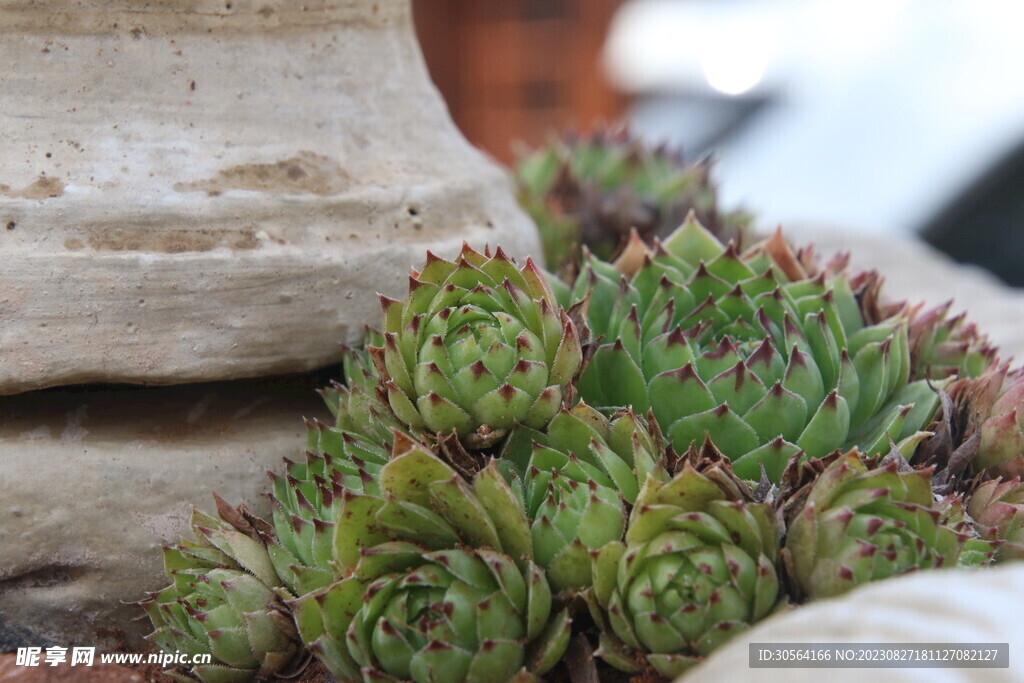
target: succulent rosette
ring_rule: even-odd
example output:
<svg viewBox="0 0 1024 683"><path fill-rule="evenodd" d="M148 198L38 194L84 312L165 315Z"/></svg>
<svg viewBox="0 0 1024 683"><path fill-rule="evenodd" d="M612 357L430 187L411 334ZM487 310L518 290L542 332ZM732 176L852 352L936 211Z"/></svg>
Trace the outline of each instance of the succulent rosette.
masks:
<svg viewBox="0 0 1024 683"><path fill-rule="evenodd" d="M969 536L942 524L942 513L931 489L931 468L920 470L902 469L895 458L881 466L854 450L834 457L827 465L821 462L807 464L801 475L808 480L803 486L793 485L786 514L788 525L783 553L788 571L798 592L811 600L841 594L858 585L917 570L957 566L962 547Z"/></svg>
<svg viewBox="0 0 1024 683"><path fill-rule="evenodd" d="M990 366L996 357L996 349L984 335L980 334L974 324L967 322L965 312L954 316L948 314L954 302L950 301L925 311L920 304L911 313L911 323L908 330L912 362L912 377L919 379L925 378L938 379L955 375L964 378L981 376Z"/></svg>
<svg viewBox="0 0 1024 683"><path fill-rule="evenodd" d="M968 504L968 510L984 538L1000 542L995 555L995 561L1024 559L1024 486L1020 479L1004 480L990 480L979 485L972 495Z"/></svg>
<svg viewBox="0 0 1024 683"><path fill-rule="evenodd" d="M554 271L579 263L582 245L601 258L610 258L627 241L631 229L636 229L645 241L667 236L683 219L693 209L703 224L724 239L739 239L750 222L750 216L742 211L720 212L717 203L717 191L711 179L712 163L706 158L693 162L686 160L680 152L663 146L652 147L623 130L600 130L588 136L569 134L553 140L523 158L516 169L519 201L538 224L547 267Z"/></svg>
<svg viewBox="0 0 1024 683"><path fill-rule="evenodd" d="M530 561L517 563L506 555L485 549L451 549L431 552L409 542L388 542L363 551L363 558L347 578L293 602L296 622L305 642L339 679L438 681L532 680L550 670L565 652L571 632L571 621L566 610L554 612L552 594L543 571Z"/></svg>
<svg viewBox="0 0 1024 683"><path fill-rule="evenodd" d="M335 553L337 520L359 505L362 496L379 495L378 476L391 454L391 448L356 433L333 428L317 420L307 422L308 449L303 460L295 461L285 458L285 476L269 473L272 483L271 505L275 534L263 537L278 574L292 593L299 595L328 585L343 574L346 564L354 561L353 555L337 559ZM366 541L384 540L378 533Z"/></svg>
<svg viewBox="0 0 1024 683"><path fill-rule="evenodd" d="M779 234L741 253L712 236L690 216L682 227L650 251L635 240L615 265L590 259L577 279L572 296L580 299L589 292L588 323L594 335L604 339L578 382L579 396L589 404L606 410L629 405L640 414L651 410L670 444L680 453L709 436L743 478L759 479L762 465L770 479L777 482L789 458L800 450L813 458L853 444L870 453L887 452L893 438L909 456L938 405L938 396L926 381L908 382L910 367L906 319L901 315L867 326L845 274L816 270L805 254L794 254Z"/></svg>
<svg viewBox="0 0 1024 683"><path fill-rule="evenodd" d="M1024 370L1009 371L1004 367L992 369L980 379L977 404L969 406L975 422L979 422L980 440L973 464L977 470L983 470L992 475L1012 478L1024 476Z"/></svg>
<svg viewBox="0 0 1024 683"><path fill-rule="evenodd" d="M498 463L506 467L515 488L521 491L530 525L535 559L547 572L555 589L584 588L592 584L591 555L608 543L621 540L625 530L627 505L635 502L642 482L652 473L666 479L663 463L665 447L657 431L652 434L646 421L628 410L609 418L583 403L570 410L565 410L555 417L543 432L519 427L504 442Z"/></svg>
<svg viewBox="0 0 1024 683"><path fill-rule="evenodd" d="M508 555L520 563L532 559L533 551L529 528L522 501L499 471L496 461L490 460L468 480L434 450L397 433L391 459L380 471L378 481L379 492L349 495L352 513L339 518L335 534L335 555L341 566L351 567L360 561L362 550L387 540L412 542L431 550L444 550L458 546L486 548Z"/></svg>
<svg viewBox="0 0 1024 683"><path fill-rule="evenodd" d="M964 494L956 493L945 496L937 501L937 507L941 513L940 524L959 533L966 539L958 558L958 566L962 568L974 568L988 566L994 562L1002 542L994 531L980 526L967 511Z"/></svg>
<svg viewBox="0 0 1024 683"><path fill-rule="evenodd" d="M581 337L576 325L558 304L541 271L529 259L521 270L500 249L493 255L479 254L466 245L454 263L430 254L424 268L410 277L409 293L403 302L382 297L385 333L383 346L371 348L394 414L414 431L446 435L455 431L468 448L480 448L493 444L517 424L542 429L557 413L582 362Z"/></svg>
<svg viewBox="0 0 1024 683"><path fill-rule="evenodd" d="M639 671L635 652L643 653L648 663L663 676L677 676L725 641L769 614L778 605L781 594L775 563L778 556L780 531L770 504L753 502L750 490L733 475L725 459L707 441L698 459L695 451L688 452L681 471L667 483L648 477L631 513L624 543L609 544L595 560L594 594L612 630L602 632L599 654L607 663L627 672Z"/></svg>
<svg viewBox="0 0 1024 683"><path fill-rule="evenodd" d="M283 477L271 474L275 489L271 499L276 537L264 537L277 570L297 596L324 587L349 573L359 562L363 550L388 541L411 541L436 551L461 545L492 548L523 559L534 556L521 495L515 493L492 460L468 479L443 458L436 449L395 430L390 448L379 447L353 434L313 422L310 431L310 448L303 462L286 461L287 474Z"/></svg>
<svg viewBox="0 0 1024 683"><path fill-rule="evenodd" d="M346 641L349 625L377 579L422 562L425 554L463 548L489 549L516 564L524 572L533 567L530 531L520 496L510 486L492 459L468 479L442 458L441 452L401 432L394 431L390 453L367 449L353 435L317 424L310 439L321 452L307 454L306 463L289 463L289 476L275 478L275 521L280 540L267 539L274 561L298 588L293 592L301 597L290 603L304 644L342 680L359 679L361 664L356 664Z"/></svg>
<svg viewBox="0 0 1024 683"><path fill-rule="evenodd" d="M230 683L269 678L285 673L299 652L298 637L291 617L275 591L282 584L261 541L257 540L255 530L237 511L233 515L238 527L195 510L190 521L197 541L184 540L177 546L164 548L165 569L172 580L171 586L149 596L142 604L156 629L147 638L165 653L212 654L212 663L197 665L185 672L168 671L173 677L186 681L198 679L206 683ZM227 513L227 509L218 499L218 505Z"/></svg>
<svg viewBox="0 0 1024 683"><path fill-rule="evenodd" d="M435 681L507 681L525 668L534 675L544 674L558 662L568 644L571 624L566 611L552 617L552 596L543 572L531 562L521 571L510 557L485 549L437 551L423 554L421 562L402 572L385 575L370 584L361 609L356 613L345 637L351 657L364 669L420 683Z"/></svg>

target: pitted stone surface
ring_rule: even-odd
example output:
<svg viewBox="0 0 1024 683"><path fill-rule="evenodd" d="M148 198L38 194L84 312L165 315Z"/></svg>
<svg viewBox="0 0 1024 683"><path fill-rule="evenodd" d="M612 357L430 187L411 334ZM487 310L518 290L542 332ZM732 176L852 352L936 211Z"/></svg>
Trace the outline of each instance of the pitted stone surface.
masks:
<svg viewBox="0 0 1024 683"><path fill-rule="evenodd" d="M532 225L516 205L506 175L460 136L430 80L414 37L408 0L312 0L107 2L15 0L0 10L0 251L0 396L48 386L100 381L168 384L304 371L338 359L338 342L351 342L380 317L375 292L401 292L410 268L422 265L426 249L452 257L465 239L475 246L498 245L520 259L537 246Z"/></svg>
<svg viewBox="0 0 1024 683"><path fill-rule="evenodd" d="M245 502L260 515L269 514L267 470L281 471L283 457L300 458L306 440L302 416L327 418L325 408L313 389L326 381L323 377L292 376L288 377L155 388L125 387L77 387L0 398L0 653L20 646L117 646L122 637L136 649L150 625L139 608L127 604L168 583L162 571L161 543L176 542L187 530L192 505L213 512L212 491L234 504Z"/></svg>

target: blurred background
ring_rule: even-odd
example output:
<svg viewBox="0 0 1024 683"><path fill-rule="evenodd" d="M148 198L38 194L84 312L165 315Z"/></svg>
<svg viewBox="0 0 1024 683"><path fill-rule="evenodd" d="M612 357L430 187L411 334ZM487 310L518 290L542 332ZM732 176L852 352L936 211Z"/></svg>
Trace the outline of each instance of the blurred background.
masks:
<svg viewBox="0 0 1024 683"><path fill-rule="evenodd" d="M417 27L431 74L467 138L504 163L513 165L522 151L569 127L587 131L602 122L627 121L633 131L651 142L678 144L691 159L714 155L722 206L743 206L754 212L761 226L809 224L896 236L918 235L960 261L983 265L1009 284L1024 286L1024 42L1024 3L1019 0L501 0L415 0Z"/></svg>

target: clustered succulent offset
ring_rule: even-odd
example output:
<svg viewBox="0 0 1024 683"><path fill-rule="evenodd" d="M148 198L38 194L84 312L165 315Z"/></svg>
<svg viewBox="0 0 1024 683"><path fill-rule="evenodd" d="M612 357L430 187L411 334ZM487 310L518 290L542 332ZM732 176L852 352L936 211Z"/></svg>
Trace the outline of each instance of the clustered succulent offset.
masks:
<svg viewBox="0 0 1024 683"><path fill-rule="evenodd" d="M212 663L195 665L188 673L201 680L217 683L269 678L286 672L299 653L299 641L294 624L275 590L282 584L262 543L254 538L255 530L234 513L240 523L239 528L222 519L194 511L190 523L197 541L184 540L177 546L163 548L165 568L174 583L159 592L150 594L142 604L156 629L148 638L163 651L212 656ZM177 672L181 680L194 680ZM228 508L218 499L221 510Z"/></svg>
<svg viewBox="0 0 1024 683"><path fill-rule="evenodd" d="M976 521L981 537L997 543L995 553L999 559L1024 559L1024 486L1019 478L1009 480L989 480L980 485L972 494L967 511Z"/></svg>
<svg viewBox="0 0 1024 683"><path fill-rule="evenodd" d="M509 470L507 476L523 501L525 513L529 520L533 548L537 561L546 568L555 588L584 588L592 584L592 555L609 543L620 540L625 530L627 507L635 503L643 480L649 473L663 472L662 454L665 448L658 432L651 434L647 421L626 410L609 419L583 402L574 408L555 417L543 433L523 427L517 428L503 446L498 462L507 463Z"/></svg>
<svg viewBox="0 0 1024 683"><path fill-rule="evenodd" d="M682 470L667 482L648 476L633 509L625 539L607 544L597 556L593 595L601 607L596 618L606 618L612 628L601 633L599 655L614 667L629 672L642 671L631 651L643 652L649 665L665 677L679 675L720 644L771 612L781 598L776 567L781 533L770 505L753 501L748 488L738 480L710 442L706 442L699 455L694 448L685 455Z"/></svg>
<svg viewBox="0 0 1024 683"><path fill-rule="evenodd" d="M1011 372L1004 367L994 369L982 376L979 385L983 390L979 392L979 405L973 407L975 418L980 424L978 450L975 460L975 468L1006 477L1024 477L1024 372L1019 371Z"/></svg>
<svg viewBox="0 0 1024 683"><path fill-rule="evenodd" d="M271 524L218 500L218 518L195 512L192 540L164 551L171 586L144 601L156 629L151 638L162 650L212 654L214 661L174 675L214 682L268 678L299 666L308 652L340 680L499 681L565 680L581 666L596 676L613 669L648 680L682 674L726 640L775 612L905 572L993 563L1024 557L1024 377L997 362L987 341L946 306L930 310L882 301L877 273L849 273L843 258L820 263L809 249L795 250L778 234L742 249L711 234L692 213L677 231L645 242L635 233L612 262L587 254L566 283L528 261L522 269L502 252L464 250L451 262L430 254L401 301L383 297L383 333L368 331L365 347L346 351L343 380L322 392L334 422L308 421L307 452L271 475ZM631 164L650 161L591 149L574 161L624 179Z"/></svg>
<svg viewBox="0 0 1024 683"><path fill-rule="evenodd" d="M901 471L895 458L884 465L871 468L856 451L837 457L791 497L792 506L784 552L790 575L801 594L813 599L840 594L859 584L877 580L914 570L956 565L966 536L941 523L941 510L936 506L928 470Z"/></svg>
<svg viewBox="0 0 1024 683"><path fill-rule="evenodd" d="M651 411L670 442L680 453L709 435L742 476L757 480L762 466L776 482L789 458L799 451L816 458L837 449L858 446L868 454L887 452L889 439L904 441L908 450L938 405L938 397L925 380L909 382L908 321L898 315L870 326L864 324L855 295L843 273L816 272L800 261L778 234L742 253L717 241L691 216L677 232L651 250L634 241L624 258L636 264L628 273L593 258L585 264L573 288L577 298L589 292L591 333L603 339L577 386L581 398L598 407L632 406L635 411Z"/></svg>
<svg viewBox="0 0 1024 683"><path fill-rule="evenodd" d="M382 297L384 309L384 345L371 348L394 414L412 429L432 434L456 432L471 449L492 444L517 423L540 429L556 414L582 362L580 335L566 311L560 309L543 273L529 260L521 270L499 250L492 256L478 253L466 246L454 263L430 255L426 266L409 278L409 294L403 302Z"/></svg>
<svg viewBox="0 0 1024 683"><path fill-rule="evenodd" d="M484 549L428 551L413 543L392 542L373 547L347 577L291 603L300 634L315 655L341 680L365 678L424 682L446 680L460 681L509 680L520 675L524 681L547 672L558 662L568 644L571 622L565 609L552 615L553 596L542 570L529 561L522 568L507 555Z"/></svg>
<svg viewBox="0 0 1024 683"><path fill-rule="evenodd" d="M716 190L711 178L712 162L707 158L693 162L686 160L680 151L663 146L651 148L624 129L606 129L589 135L567 134L524 156L516 170L519 201L538 224L547 267L554 273L578 265L584 248L599 257L607 259L626 243L632 229L648 242L668 236L690 211L694 211L701 223L724 241L742 241L752 217L740 210L725 212L719 211Z"/></svg>

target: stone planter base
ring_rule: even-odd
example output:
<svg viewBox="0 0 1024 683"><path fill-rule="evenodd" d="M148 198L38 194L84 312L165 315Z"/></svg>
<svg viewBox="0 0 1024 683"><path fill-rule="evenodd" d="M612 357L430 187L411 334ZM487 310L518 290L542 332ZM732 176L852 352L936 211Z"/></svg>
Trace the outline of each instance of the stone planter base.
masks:
<svg viewBox="0 0 1024 683"><path fill-rule="evenodd" d="M162 572L161 543L175 542L185 533L192 504L213 511L212 491L233 503L244 502L260 515L269 514L268 502L259 492L270 490L266 470L280 471L282 457L300 458L306 439L302 416L327 418L326 410L313 388L325 383L322 377L292 376L288 377L160 388L83 388L39 392L0 399L0 605L0 653L22 645L98 646L112 648L124 642L137 648L151 626L139 608L126 604L168 583Z"/></svg>

